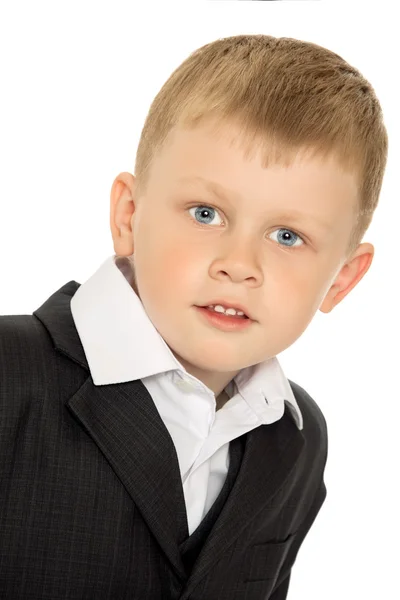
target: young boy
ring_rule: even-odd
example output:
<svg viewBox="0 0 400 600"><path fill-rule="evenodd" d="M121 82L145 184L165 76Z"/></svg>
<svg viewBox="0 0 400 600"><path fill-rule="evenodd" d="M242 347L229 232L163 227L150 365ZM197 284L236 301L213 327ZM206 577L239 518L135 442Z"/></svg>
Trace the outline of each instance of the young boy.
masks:
<svg viewBox="0 0 400 600"><path fill-rule="evenodd" d="M10 599L99 599L285 600L296 556L326 497L327 426L320 408L301 386L285 378L276 356L298 339L318 310L328 314L358 283L370 267L375 247L361 241L377 205L386 163L388 142L380 105L369 82L338 55L316 45L292 39L246 34L219 40L198 49L172 74L152 103L138 148L135 175L120 173L111 189L110 223L115 251L83 285L70 280L31 315L0 317L0 597Z"/></svg>

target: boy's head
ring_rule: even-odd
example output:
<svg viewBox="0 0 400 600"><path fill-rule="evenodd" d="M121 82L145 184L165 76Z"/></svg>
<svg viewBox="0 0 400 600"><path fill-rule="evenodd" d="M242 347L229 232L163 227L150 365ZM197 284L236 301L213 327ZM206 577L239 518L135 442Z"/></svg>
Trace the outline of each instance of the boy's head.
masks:
<svg viewBox="0 0 400 600"><path fill-rule="evenodd" d="M318 309L328 314L365 275L373 259L374 246L361 242L377 205L386 163L388 142L380 105L368 80L336 54L315 44L257 34L220 39L197 50L172 74L154 100L143 129L137 153L135 176L121 172L112 185L110 222L116 255L129 257L135 269L134 288L152 322L185 369L218 394L241 369L273 357L294 343L306 328ZM243 331L226 333L210 325L195 307L210 303L217 298L243 305L254 322Z"/></svg>

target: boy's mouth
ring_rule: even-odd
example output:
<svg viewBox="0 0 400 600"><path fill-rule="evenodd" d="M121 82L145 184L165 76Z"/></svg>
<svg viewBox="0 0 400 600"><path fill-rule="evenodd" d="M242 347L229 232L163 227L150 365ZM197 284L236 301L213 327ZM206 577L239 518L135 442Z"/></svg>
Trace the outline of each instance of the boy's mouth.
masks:
<svg viewBox="0 0 400 600"><path fill-rule="evenodd" d="M243 314L231 314L224 312L220 310L214 310L214 306L203 306L199 308L202 308L208 310L211 312L216 313L216 314L228 317L240 319L248 319L247 315Z"/></svg>
<svg viewBox="0 0 400 600"><path fill-rule="evenodd" d="M226 314L222 312L215 311L207 306L194 306L200 314L202 314L208 323L221 330L226 332L241 331L248 328L254 322L246 316L234 315Z"/></svg>
<svg viewBox="0 0 400 600"><path fill-rule="evenodd" d="M199 305L200 308L207 308L220 314L226 314L226 316L234 316L247 319L254 320L250 314L248 309L242 304L234 300L222 299L212 300L203 305Z"/></svg>

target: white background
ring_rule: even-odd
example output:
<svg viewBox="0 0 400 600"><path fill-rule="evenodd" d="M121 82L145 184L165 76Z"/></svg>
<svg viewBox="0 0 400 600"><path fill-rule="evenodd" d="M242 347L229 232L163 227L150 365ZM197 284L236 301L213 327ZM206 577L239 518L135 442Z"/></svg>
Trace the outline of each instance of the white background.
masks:
<svg viewBox="0 0 400 600"><path fill-rule="evenodd" d="M302 337L278 357L288 377L305 388L320 406L328 422L329 452L325 478L328 496L297 557L288 596L289 600L385 599L400 597L397 579L399 552L399 391L397 378L399 354L399 187L400 131L398 85L398 35L392 3L318 2L194 2L138 5L131 1L95 2L36 2L2 2L0 6L0 257L0 314L30 314L67 281L85 282L113 251L109 222L110 189L118 172L133 171L137 142L150 102L173 69L198 47L217 38L242 33L262 33L304 39L330 48L356 67L372 82L383 108L390 141L389 157L380 203L365 240L375 245L375 258L367 275L331 314L318 313Z"/></svg>

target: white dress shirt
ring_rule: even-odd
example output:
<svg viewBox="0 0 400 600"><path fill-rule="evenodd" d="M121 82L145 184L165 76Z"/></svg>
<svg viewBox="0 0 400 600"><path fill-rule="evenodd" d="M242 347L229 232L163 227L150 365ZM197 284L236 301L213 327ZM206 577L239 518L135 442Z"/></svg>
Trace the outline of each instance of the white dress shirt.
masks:
<svg viewBox="0 0 400 600"><path fill-rule="evenodd" d="M112 255L102 265L76 292L71 301L71 311L88 363L94 385L116 384L140 379L150 394L175 446L180 468L188 521L189 536L196 529L217 498L224 484L229 465L229 442L259 426L273 423L283 417L286 401L299 429L303 428L302 416L288 380L285 376L276 357L241 370L225 389L229 399L221 409L217 411L215 394L197 378L188 373L175 357L149 318L140 299L131 285L124 260L124 268L120 267L121 256Z"/></svg>

